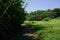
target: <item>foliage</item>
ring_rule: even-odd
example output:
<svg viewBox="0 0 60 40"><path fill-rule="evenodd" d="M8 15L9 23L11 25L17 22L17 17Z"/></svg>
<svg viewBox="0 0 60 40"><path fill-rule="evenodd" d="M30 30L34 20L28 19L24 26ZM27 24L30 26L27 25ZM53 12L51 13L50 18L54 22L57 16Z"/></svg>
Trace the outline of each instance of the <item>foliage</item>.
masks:
<svg viewBox="0 0 60 40"><path fill-rule="evenodd" d="M56 39L60 40L60 31L59 33L60 29L60 19L56 18L57 19L53 19L49 21L30 21L25 21L25 24L29 25L32 25L28 27L30 27L34 28L36 31L35 32L38 36L40 40L58 40ZM35 23L33 24L32 22L33 22ZM28 23L29 23L30 24L28 24ZM35 25L36 25L36 26L35 27ZM41 29L41 27L42 27L42 28Z"/></svg>
<svg viewBox="0 0 60 40"><path fill-rule="evenodd" d="M60 16L60 8L56 8L52 10L48 9L49 10L39 10L28 13L28 15L26 15L26 20L29 20L31 21L34 20L32 21L37 20L43 20L43 19L48 17L49 18L53 19Z"/></svg>
<svg viewBox="0 0 60 40"><path fill-rule="evenodd" d="M58 17L60 17L60 8L56 8L52 11L56 12Z"/></svg>
<svg viewBox="0 0 60 40"><path fill-rule="evenodd" d="M52 19L48 17L47 17L42 20L44 21L48 21Z"/></svg>
<svg viewBox="0 0 60 40"><path fill-rule="evenodd" d="M21 0L0 0L0 31L1 35L0 33L1 37L3 37L4 40L6 39L8 39L9 40L9 37L13 38L11 37L15 36L21 32L21 25L23 22L25 18L25 15L24 8L22 8L23 4L23 1ZM5 38L5 39L4 39L4 38Z"/></svg>

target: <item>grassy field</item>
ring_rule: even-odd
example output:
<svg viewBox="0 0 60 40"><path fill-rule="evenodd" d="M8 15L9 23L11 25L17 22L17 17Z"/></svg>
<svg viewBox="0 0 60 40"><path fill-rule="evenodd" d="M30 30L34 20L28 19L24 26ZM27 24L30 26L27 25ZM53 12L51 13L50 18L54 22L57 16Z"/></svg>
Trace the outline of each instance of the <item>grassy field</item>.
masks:
<svg viewBox="0 0 60 40"><path fill-rule="evenodd" d="M28 25L36 30L35 32L38 36L40 40L60 40L60 19L52 19L54 20L46 21L25 21L24 24Z"/></svg>

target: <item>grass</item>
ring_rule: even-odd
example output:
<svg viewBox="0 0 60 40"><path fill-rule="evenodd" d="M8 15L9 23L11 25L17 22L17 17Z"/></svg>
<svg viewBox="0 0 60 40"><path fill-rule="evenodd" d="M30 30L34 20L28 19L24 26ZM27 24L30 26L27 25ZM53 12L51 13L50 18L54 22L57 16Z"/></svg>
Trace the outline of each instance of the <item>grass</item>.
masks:
<svg viewBox="0 0 60 40"><path fill-rule="evenodd" d="M28 25L32 25L30 27L34 28L36 31L35 32L38 36L40 40L60 40L60 19L52 19L54 20L46 21L25 21L24 24Z"/></svg>

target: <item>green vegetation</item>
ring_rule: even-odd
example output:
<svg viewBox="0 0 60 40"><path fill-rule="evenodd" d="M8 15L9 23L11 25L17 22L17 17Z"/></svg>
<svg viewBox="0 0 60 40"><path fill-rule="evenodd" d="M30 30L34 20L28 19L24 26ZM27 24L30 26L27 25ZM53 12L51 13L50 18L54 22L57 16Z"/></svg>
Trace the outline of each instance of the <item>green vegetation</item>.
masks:
<svg viewBox="0 0 60 40"><path fill-rule="evenodd" d="M25 21L24 23L30 27L34 28L36 31L35 32L38 36L40 40L60 40L60 18L55 18L57 19L53 19L48 21Z"/></svg>
<svg viewBox="0 0 60 40"><path fill-rule="evenodd" d="M37 21L38 19L38 21L42 20L46 20L47 21L51 19L53 19L59 17L60 17L60 8L56 8L51 10L50 9L46 10L39 10L31 12L26 15L26 20L33 21Z"/></svg>
<svg viewBox="0 0 60 40"><path fill-rule="evenodd" d="M20 34L22 29L21 26L21 25L24 21L25 17L25 12L23 6L22 8L23 4L23 1L21 0L0 0L0 36L2 39L0 40L4 39L2 40L12 40L13 37L17 37L17 34ZM15 40L17 40L16 38Z"/></svg>
<svg viewBox="0 0 60 40"><path fill-rule="evenodd" d="M60 8L56 8L51 10L49 9L48 10L38 10L33 12L30 12L30 13L25 13L25 10L24 10L27 4L25 5L25 7L23 6L24 3L23 0L0 0L0 37L1 37L1 40L20 40L20 36L22 38L22 40L26 37L29 38L28 36L21 35L26 33L31 35L34 35L37 34L39 39L39 40L60 40ZM27 25L21 25L23 23ZM31 30L31 27L33 30ZM32 33L35 33L35 34L32 34ZM30 29L28 27L30 27ZM22 38L24 36L24 38ZM27 29L28 29L28 32ZM32 39L30 38L30 39ZM26 18L25 17L26 17ZM25 21L24 20L25 20ZM31 31L30 30L31 30ZM30 32L29 31L30 31ZM32 31L32 32L31 31ZM29 33L28 33L29 32ZM31 33L30 33L31 32ZM33 38L34 39L34 38ZM26 39L25 40L26 40Z"/></svg>

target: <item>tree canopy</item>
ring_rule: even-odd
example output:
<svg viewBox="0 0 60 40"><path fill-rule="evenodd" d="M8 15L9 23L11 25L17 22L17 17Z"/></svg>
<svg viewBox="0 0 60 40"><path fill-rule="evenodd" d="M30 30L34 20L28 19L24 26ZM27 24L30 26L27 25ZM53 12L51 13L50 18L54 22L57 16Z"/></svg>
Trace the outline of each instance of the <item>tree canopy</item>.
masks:
<svg viewBox="0 0 60 40"><path fill-rule="evenodd" d="M23 1L21 0L0 0L0 31L1 35L0 33L1 36L4 40L7 39L9 40L10 37L15 36L21 32L21 25L24 21L25 17L25 12L23 6L22 8L23 4Z"/></svg>
<svg viewBox="0 0 60 40"><path fill-rule="evenodd" d="M39 10L28 13L28 15L26 15L26 20L31 20L29 21L36 20L42 20L46 18L51 19L58 17L60 17L60 8L56 8L51 10L50 9L46 10Z"/></svg>

